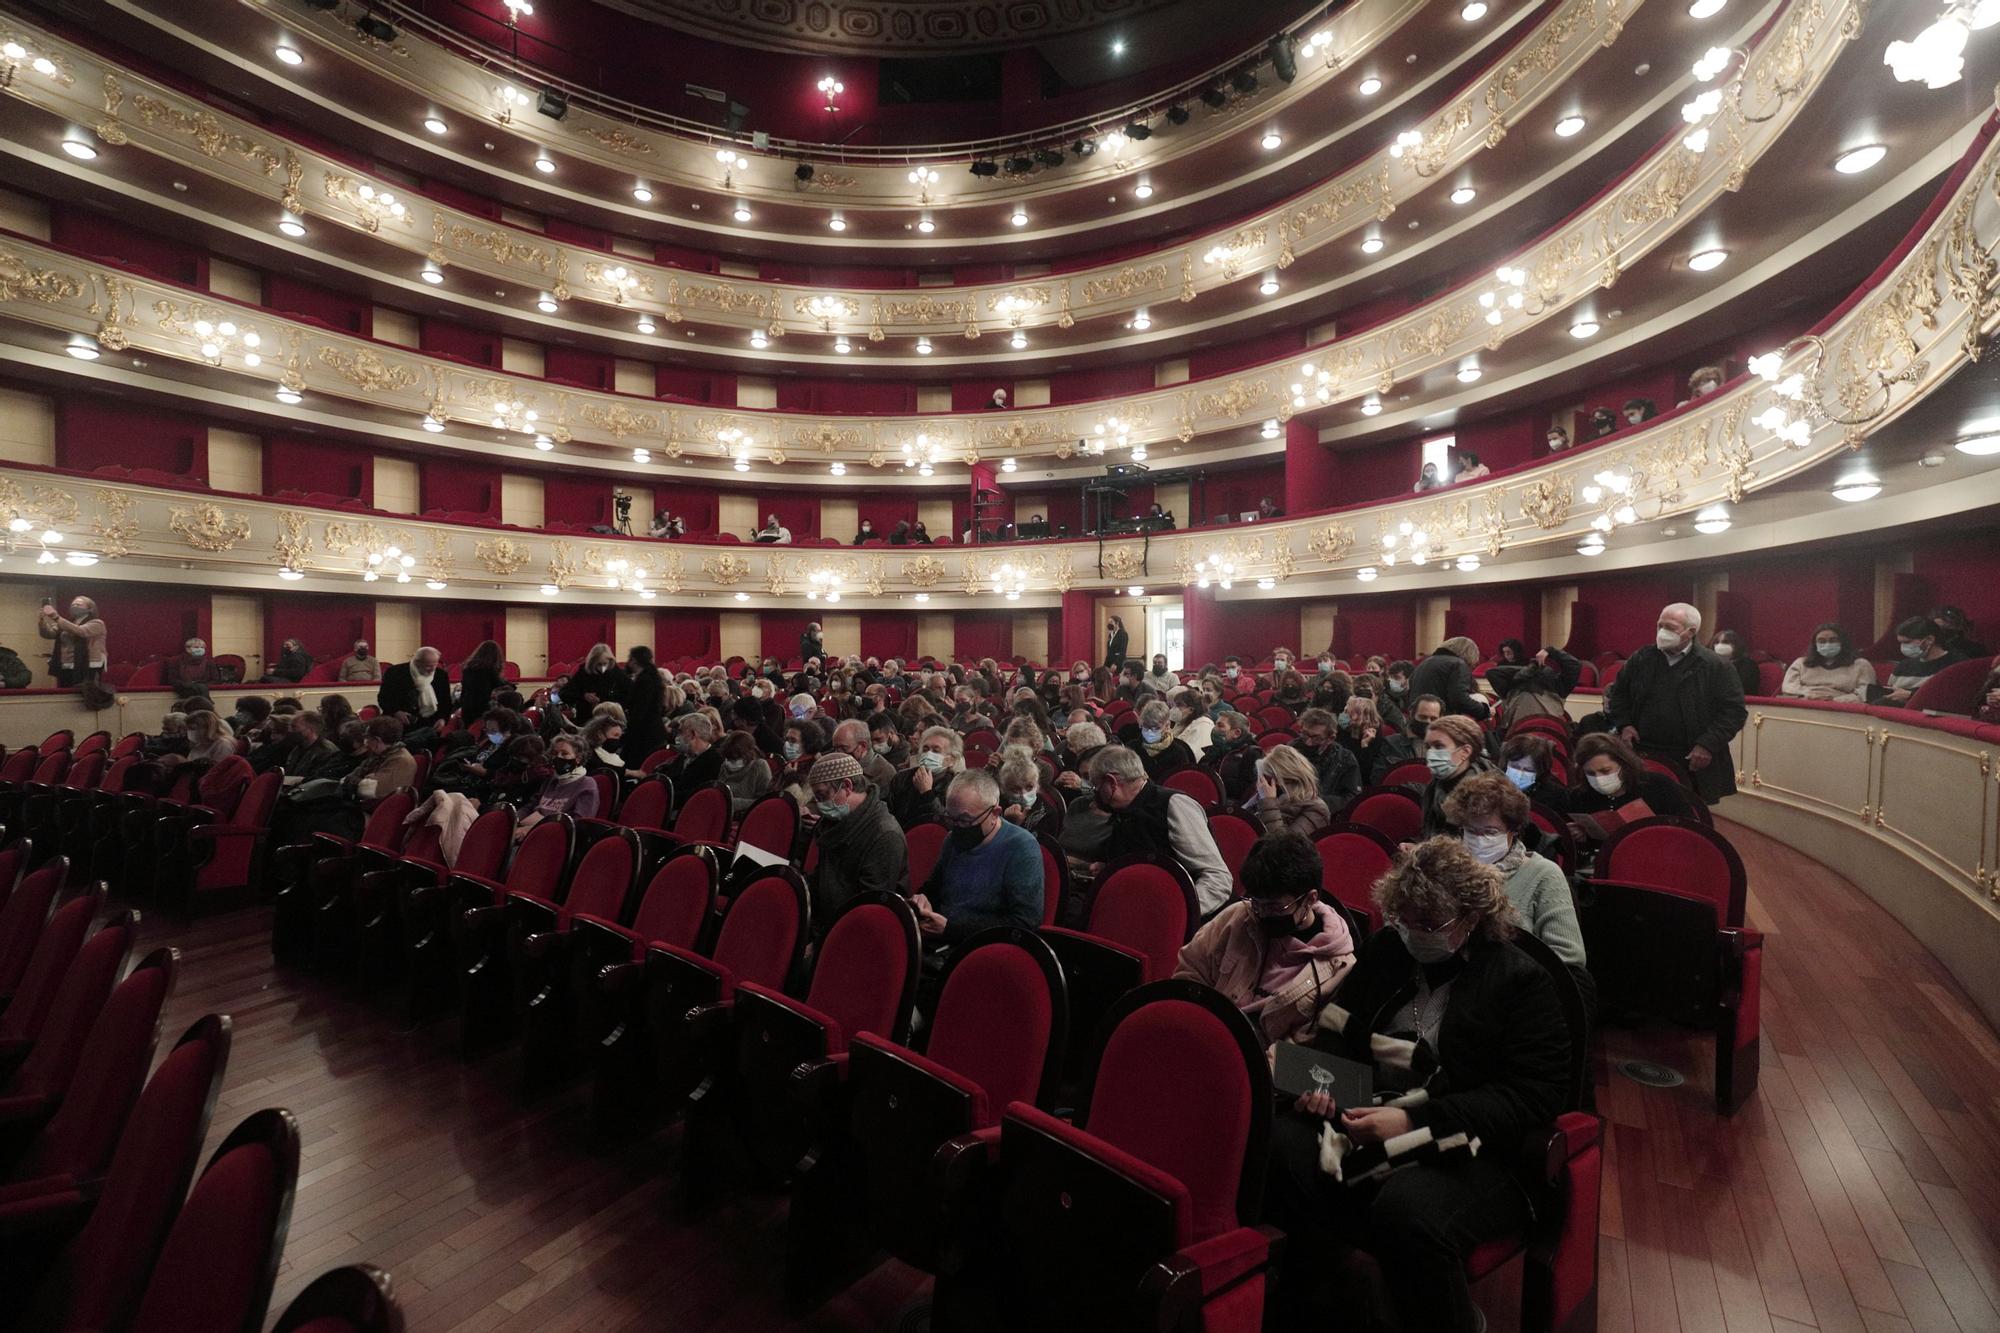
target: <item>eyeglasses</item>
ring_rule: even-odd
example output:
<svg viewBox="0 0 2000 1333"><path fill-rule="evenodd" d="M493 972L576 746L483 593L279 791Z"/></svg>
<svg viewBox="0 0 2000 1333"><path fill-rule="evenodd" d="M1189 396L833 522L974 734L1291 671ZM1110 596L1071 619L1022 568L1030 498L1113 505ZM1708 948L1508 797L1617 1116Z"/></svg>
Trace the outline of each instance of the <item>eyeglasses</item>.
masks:
<svg viewBox="0 0 2000 1333"><path fill-rule="evenodd" d="M1273 919L1294 915L1300 905L1312 897L1313 891L1307 890L1287 900L1276 901L1254 898L1250 899L1252 916L1261 919Z"/></svg>
<svg viewBox="0 0 2000 1333"><path fill-rule="evenodd" d="M1462 912L1444 923L1434 927L1426 926L1419 922L1413 922L1392 914L1386 917L1385 924L1392 928L1399 926L1406 926L1410 929L1432 934L1444 935L1449 933L1470 914Z"/></svg>
<svg viewBox="0 0 2000 1333"><path fill-rule="evenodd" d="M945 815L943 821L947 828L955 830L963 830L975 828L998 808L990 805L975 815L969 816L954 814Z"/></svg>

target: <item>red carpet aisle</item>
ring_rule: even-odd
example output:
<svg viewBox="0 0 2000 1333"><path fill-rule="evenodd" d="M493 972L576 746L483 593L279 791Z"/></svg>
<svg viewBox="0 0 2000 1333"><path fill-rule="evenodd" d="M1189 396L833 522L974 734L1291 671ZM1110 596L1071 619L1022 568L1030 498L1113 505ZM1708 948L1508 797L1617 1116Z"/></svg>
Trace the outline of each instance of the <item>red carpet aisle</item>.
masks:
<svg viewBox="0 0 2000 1333"><path fill-rule="evenodd" d="M1730 1122L1712 1113L1703 1043L1671 1033L1611 1034L1597 1094L1610 1123L1600 1307L1602 1332L1793 1330L2000 1330L2000 1042L1932 960L1884 912L1824 867L1742 827L1725 828L1751 871L1751 922L1770 931L1763 1016L1766 1048L1760 1094ZM888 1264L805 1322L787 1322L774 1293L778 1206L738 1201L692 1227L671 1218L662 1184L678 1163L679 1132L605 1154L588 1150L581 1089L518 1099L510 1054L461 1065L443 1028L400 1033L367 1002L271 968L264 911L207 920L185 931L155 917L147 933L184 948L183 984L164 1026L171 1033L211 1009L236 1017L236 1048L212 1136L258 1106L287 1105L299 1115L304 1147L296 1209L272 1308L280 1311L311 1274L364 1259L392 1270L413 1328L421 1333L640 1328L683 1330L882 1329L918 1288L918 1276ZM1666 1063L1691 1076L1683 1088L1654 1091L1605 1071L1630 1056ZM1514 1299L1501 1290L1480 1293L1497 1331L1512 1326Z"/></svg>

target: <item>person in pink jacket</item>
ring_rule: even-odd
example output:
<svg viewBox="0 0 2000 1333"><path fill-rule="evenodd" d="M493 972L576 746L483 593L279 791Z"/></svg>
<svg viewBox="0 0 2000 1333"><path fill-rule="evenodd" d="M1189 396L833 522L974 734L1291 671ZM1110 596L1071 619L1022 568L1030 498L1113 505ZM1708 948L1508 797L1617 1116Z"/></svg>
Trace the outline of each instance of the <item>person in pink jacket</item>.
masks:
<svg viewBox="0 0 2000 1333"><path fill-rule="evenodd" d="M1197 980L1218 990L1248 1016L1267 1045L1309 1033L1317 1013L1354 962L1354 945L1345 919L1317 896L1322 880L1322 860L1312 842L1296 832L1269 833L1253 845L1244 862L1241 878L1248 896L1228 904L1205 924L1182 949L1175 978Z"/></svg>

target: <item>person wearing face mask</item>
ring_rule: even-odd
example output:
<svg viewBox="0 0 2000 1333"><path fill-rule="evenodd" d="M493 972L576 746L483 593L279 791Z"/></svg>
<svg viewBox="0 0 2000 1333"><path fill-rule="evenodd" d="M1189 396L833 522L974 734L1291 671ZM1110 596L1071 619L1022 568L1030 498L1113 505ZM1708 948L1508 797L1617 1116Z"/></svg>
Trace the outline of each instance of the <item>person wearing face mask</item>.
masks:
<svg viewBox="0 0 2000 1333"><path fill-rule="evenodd" d="M287 638L281 643L279 657L265 677L266 681L299 683L314 666L313 658L297 638Z"/></svg>
<svg viewBox="0 0 2000 1333"><path fill-rule="evenodd" d="M1441 488L1446 484L1440 474L1437 464L1433 462L1424 462L1421 468L1419 477L1412 489L1413 493L1419 493Z"/></svg>
<svg viewBox="0 0 2000 1333"><path fill-rule="evenodd" d="M1320 708L1309 708L1300 715L1294 749L1313 769L1317 794L1329 811L1337 813L1345 808L1359 792L1363 782L1359 763L1353 752L1339 742L1339 714Z"/></svg>
<svg viewBox="0 0 2000 1333"><path fill-rule="evenodd" d="M1793 661L1787 668L1780 690L1782 696L1820 701L1866 703L1871 688L1877 686L1878 678L1874 667L1856 653L1845 630L1835 622L1825 622L1815 628L1808 652Z"/></svg>
<svg viewBox="0 0 2000 1333"><path fill-rule="evenodd" d="M108 631L92 599L79 595L70 600L67 617L58 614L53 598L44 598L37 627L40 637L53 642L48 671L62 688L71 688L88 683L95 684L106 667Z"/></svg>
<svg viewBox="0 0 2000 1333"><path fill-rule="evenodd" d="M1943 632L1936 622L1927 617L1910 617L1898 625L1895 630L1900 658L1891 666L1886 692L1879 701L1885 704L1907 705L1918 689L1936 673L1968 658L1962 650L1949 648L1942 642Z"/></svg>
<svg viewBox="0 0 2000 1333"><path fill-rule="evenodd" d="M1545 434L1546 447L1549 453L1553 454L1567 451L1572 445L1571 437L1567 428L1560 426L1551 426Z"/></svg>
<svg viewBox="0 0 2000 1333"><path fill-rule="evenodd" d="M1569 809L1569 791L1556 776L1556 753L1554 743L1548 736L1534 732L1522 732L1508 739L1501 749L1502 774L1532 803L1545 806L1559 814Z"/></svg>
<svg viewBox="0 0 2000 1333"><path fill-rule="evenodd" d="M1106 619L1106 653L1103 664L1108 669L1115 671L1123 666L1128 651L1129 637L1121 616L1113 615Z"/></svg>
<svg viewBox="0 0 2000 1333"><path fill-rule="evenodd" d="M877 786L885 792L895 774L908 767L911 761L911 749L904 739L896 714L887 711L876 714L868 720L871 752L889 767L890 778Z"/></svg>
<svg viewBox="0 0 2000 1333"><path fill-rule="evenodd" d="M1751 659L1751 649L1746 637L1735 630L1720 630L1715 633L1710 642L1711 649L1734 669L1746 697L1763 694L1759 665Z"/></svg>
<svg viewBox="0 0 2000 1333"><path fill-rule="evenodd" d="M1109 816L1109 833L1105 841L1102 860L1086 868L1093 880L1102 870L1103 863L1133 855L1159 856L1163 851L1179 862L1193 882L1199 911L1205 919L1227 904L1233 894L1233 879L1208 829L1206 815L1194 797L1150 781L1138 754L1120 745L1107 745L1093 755L1085 771L1099 809Z"/></svg>
<svg viewBox="0 0 2000 1333"><path fill-rule="evenodd" d="M1578 659L1552 644L1544 647L1529 658L1521 641L1509 639L1501 645L1502 661L1488 668L1487 681L1502 702L1502 712L1509 725L1529 716L1567 717L1564 701L1580 679L1582 664Z"/></svg>
<svg viewBox="0 0 2000 1333"><path fill-rule="evenodd" d="M656 771L664 772L672 783L679 799L683 800L694 791L718 780L721 771L722 755L718 745L718 730L706 715L694 713L677 720L674 741L677 757Z"/></svg>
<svg viewBox="0 0 2000 1333"><path fill-rule="evenodd" d="M1410 680L1410 689L1418 695L1434 695L1443 700L1447 712L1483 721L1490 715L1490 707L1476 687L1473 671L1480 661L1480 649L1474 640L1462 635L1449 638L1414 668Z"/></svg>
<svg viewBox="0 0 2000 1333"><path fill-rule="evenodd" d="M1522 840L1531 822L1528 798L1505 776L1484 773L1464 780L1446 801L1445 817L1459 829L1464 848L1482 863L1493 867L1503 875L1503 890L1528 933L1542 941L1572 970L1587 996L1592 993L1583 939L1567 877L1558 865L1534 852Z"/></svg>
<svg viewBox="0 0 2000 1333"><path fill-rule="evenodd" d="M1634 398L1625 402L1621 411L1623 428L1640 425L1656 416L1658 411L1652 399L1645 398Z"/></svg>
<svg viewBox="0 0 2000 1333"><path fill-rule="evenodd" d="M1972 637L1972 623L1964 610L1954 605L1942 604L1929 609L1927 615L1939 628L1938 642L1948 650L1957 650L1969 658L1991 657L1991 652L1985 644Z"/></svg>
<svg viewBox="0 0 2000 1333"><path fill-rule="evenodd" d="M582 729L581 740L584 748L583 757L586 769L591 772L609 772L622 778L627 766L623 753L625 724L609 716L595 716Z"/></svg>
<svg viewBox="0 0 2000 1333"><path fill-rule="evenodd" d="M563 736L548 744L545 777L533 796L531 808L516 827L515 840L517 846L528 831L546 819L566 814L576 818L591 818L598 814L598 786L587 774L582 760L585 752L581 742L573 737Z"/></svg>
<svg viewBox="0 0 2000 1333"><path fill-rule="evenodd" d="M1599 844L1622 824L1654 815L1692 817L1692 797L1671 776L1646 768L1636 753L1616 735L1601 733L1583 737L1577 744L1573 757L1577 777L1569 794L1570 832L1583 845Z"/></svg>
<svg viewBox="0 0 2000 1333"><path fill-rule="evenodd" d="M1248 851L1242 869L1245 897L1227 906L1198 930L1181 951L1174 978L1198 981L1217 990L1249 1018L1265 1044L1309 1039L1316 1015L1354 964L1354 946L1345 918L1318 896L1323 870L1320 856L1308 836L1280 831L1265 834Z"/></svg>
<svg viewBox="0 0 2000 1333"><path fill-rule="evenodd" d="M878 535L874 529L871 520L863 519L859 524L851 545L860 546L877 539Z"/></svg>
<svg viewBox="0 0 2000 1333"><path fill-rule="evenodd" d="M218 674L201 638L190 638L185 641L182 653L168 659L163 665L162 678L173 690L176 697L182 699L206 696L211 685L218 683Z"/></svg>
<svg viewBox="0 0 2000 1333"><path fill-rule="evenodd" d="M1444 813L1444 804L1460 783L1475 775L1493 772L1493 766L1483 750L1484 734L1479 725L1467 718L1449 714L1438 718L1430 724L1424 735L1424 759L1432 774L1431 780L1422 788L1423 836L1427 838L1457 832Z"/></svg>
<svg viewBox="0 0 2000 1333"><path fill-rule="evenodd" d="M740 816L757 800L773 789L774 781L769 763L758 749L750 733L743 731L732 731L723 739L718 748L721 757L719 781L730 793L733 814Z"/></svg>
<svg viewBox="0 0 2000 1333"><path fill-rule="evenodd" d="M1149 669L1141 678L1141 683L1163 694L1167 691L1179 685L1179 678L1168 666L1166 655L1157 653L1152 656Z"/></svg>
<svg viewBox="0 0 2000 1333"><path fill-rule="evenodd" d="M1539 964L1509 943L1518 923L1497 870L1474 857L1457 838L1432 838L1403 855L1375 887L1375 899L1390 926L1369 937L1335 997L1318 1012L1312 1044L1374 1067L1375 1105L1338 1107L1325 1092L1300 1098L1294 1113L1274 1116L1263 1218L1288 1236L1271 1293L1268 1328L1322 1330L1329 1310L1370 1309L1373 1276L1346 1259L1350 1251L1365 1250L1376 1259L1401 1328L1424 1333L1473 1333L1483 1325L1469 1288L1465 1259L1478 1244L1516 1233L1529 1221L1529 1202L1516 1176L1522 1150L1565 1109L1572 1047L1555 985Z"/></svg>
<svg viewBox="0 0 2000 1333"><path fill-rule="evenodd" d="M1290 832L1313 839L1326 830L1333 820L1326 801L1321 799L1318 776L1312 764L1300 751L1288 745L1279 745L1262 755L1256 765L1256 784L1252 799L1244 804L1267 835Z"/></svg>
<svg viewBox="0 0 2000 1333"><path fill-rule="evenodd" d="M1034 834L1003 817L998 783L986 770L969 770L952 777L946 798L944 820L950 832L929 877L912 898L927 949L951 948L982 930L1001 925L1037 931L1043 920L1045 880L1040 849Z"/></svg>
<svg viewBox="0 0 2000 1333"><path fill-rule="evenodd" d="M819 855L811 886L811 914L816 938L824 936L839 908L855 895L864 892L906 893L908 849L904 831L852 756L835 749L824 753L814 762L807 776L812 835L818 843Z"/></svg>
<svg viewBox="0 0 2000 1333"><path fill-rule="evenodd" d="M1002 761L994 772L999 785L1002 814L1008 820L1037 835L1059 836L1065 821L1066 810L1058 793L1042 786L1042 769L1032 758L1020 753L1012 753Z"/></svg>
<svg viewBox="0 0 2000 1333"><path fill-rule="evenodd" d="M1415 668L1409 660L1398 659L1388 664L1382 671L1384 688L1377 698L1377 705L1386 727L1395 731L1406 731L1409 725L1409 711L1416 693L1409 684Z"/></svg>
<svg viewBox="0 0 2000 1333"><path fill-rule="evenodd" d="M889 760L875 750L869 723L858 719L848 719L837 724L834 729L830 749L850 754L861 765L864 777L877 789L885 790L894 779L897 769Z"/></svg>
<svg viewBox="0 0 2000 1333"><path fill-rule="evenodd" d="M353 651L340 662L335 678L341 683L354 682L373 682L380 678L381 668L367 640L357 640L353 645Z"/></svg>
<svg viewBox="0 0 2000 1333"><path fill-rule="evenodd" d="M525 728L520 715L508 709L493 708L480 717L474 729L455 733L452 738L469 737L469 741L461 745L437 766L431 780L433 786L472 795L483 792L502 749L515 733Z"/></svg>
<svg viewBox="0 0 2000 1333"><path fill-rule="evenodd" d="M1180 769L1192 766L1195 759L1189 747L1176 736L1171 726L1169 706L1163 700L1151 699L1139 709L1138 734L1134 740L1148 776L1157 781Z"/></svg>
<svg viewBox="0 0 2000 1333"><path fill-rule="evenodd" d="M962 735L950 727L930 725L920 735L913 767L896 775L886 799L891 812L905 829L918 822L938 818L943 808L944 790L952 775L964 767Z"/></svg>
<svg viewBox="0 0 2000 1333"><path fill-rule="evenodd" d="M816 699L811 693L801 692L792 695L786 702L788 724L797 724L817 730L820 734L820 743L817 749L825 749L832 739L834 720L821 710Z"/></svg>
<svg viewBox="0 0 2000 1333"><path fill-rule="evenodd" d="M1202 762L1210 749L1214 731L1214 723L1205 710L1199 693L1187 687L1177 686L1167 693L1170 722L1178 739L1187 746L1196 763Z"/></svg>
<svg viewBox="0 0 2000 1333"><path fill-rule="evenodd" d="M1694 606L1676 602L1662 609L1657 622L1655 643L1639 649L1625 662L1605 693L1605 713L1609 727L1642 753L1652 753L1685 765L1699 796L1709 805L1735 792L1733 762L1728 745L1748 719L1741 682L1732 666L1700 643L1701 614Z"/></svg>
<svg viewBox="0 0 2000 1333"><path fill-rule="evenodd" d="M787 722L783 734L779 754L784 766L778 777L778 784L781 789L792 791L803 807L804 793L810 771L817 759L830 748L822 741L820 730L810 722Z"/></svg>

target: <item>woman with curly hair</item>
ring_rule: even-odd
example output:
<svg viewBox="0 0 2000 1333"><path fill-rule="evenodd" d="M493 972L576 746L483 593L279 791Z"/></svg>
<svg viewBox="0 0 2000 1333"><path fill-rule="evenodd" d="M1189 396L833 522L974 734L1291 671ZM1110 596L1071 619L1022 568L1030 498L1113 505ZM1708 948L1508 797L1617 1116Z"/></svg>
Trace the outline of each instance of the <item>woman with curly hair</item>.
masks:
<svg viewBox="0 0 2000 1333"><path fill-rule="evenodd" d="M1332 821L1329 807L1321 797L1317 771L1304 755L1289 745L1278 745L1262 756L1256 763L1257 774L1253 816L1266 834L1291 831L1312 840L1325 831Z"/></svg>
<svg viewBox="0 0 2000 1333"><path fill-rule="evenodd" d="M1484 1325L1469 1292L1465 1259L1479 1243L1516 1233L1528 1223L1529 1203L1516 1178L1518 1157L1530 1135L1549 1126L1565 1107L1571 1042L1552 976L1511 942L1517 922L1498 870L1477 860L1456 837L1438 837L1415 846L1375 885L1374 895L1388 926L1369 938L1335 999L1320 1009L1312 1044L1373 1068L1375 1093L1372 1105L1336 1106L1324 1091L1306 1095L1273 1125L1265 1214L1288 1238L1272 1304L1276 1328L1322 1329L1329 1311L1340 1310L1369 1328L1371 1297L1343 1257L1362 1249L1377 1259L1402 1328L1430 1333L1472 1333Z"/></svg>

